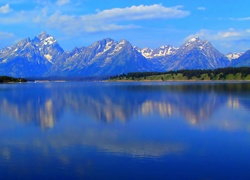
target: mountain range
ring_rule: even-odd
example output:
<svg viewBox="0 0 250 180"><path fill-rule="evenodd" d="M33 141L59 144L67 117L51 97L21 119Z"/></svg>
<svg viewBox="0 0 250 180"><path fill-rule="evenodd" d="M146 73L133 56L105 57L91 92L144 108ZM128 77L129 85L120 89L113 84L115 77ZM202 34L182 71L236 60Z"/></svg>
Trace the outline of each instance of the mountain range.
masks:
<svg viewBox="0 0 250 180"><path fill-rule="evenodd" d="M167 44L156 49L146 48L140 48L132 45L128 41L124 39L118 42L112 39L108 38L98 41L87 47L76 48L71 51L64 51L55 38L43 31L33 39L27 38L12 46L4 48L0 50L0 75L4 75L18 77L47 77L51 76L64 77L81 77L108 76L131 72L164 71L186 69L210 69L221 68L230 66L235 67L246 66L250 66L250 50L244 53L234 53L226 55L219 52L210 42L202 40L199 38L193 38L189 40L181 46L176 48Z"/></svg>

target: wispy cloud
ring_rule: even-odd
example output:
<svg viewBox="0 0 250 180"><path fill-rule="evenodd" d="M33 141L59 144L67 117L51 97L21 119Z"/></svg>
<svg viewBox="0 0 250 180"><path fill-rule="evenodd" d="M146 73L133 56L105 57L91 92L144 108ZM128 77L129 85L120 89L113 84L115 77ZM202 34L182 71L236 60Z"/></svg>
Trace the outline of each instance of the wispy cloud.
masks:
<svg viewBox="0 0 250 180"><path fill-rule="evenodd" d="M60 6L70 3L70 0L57 0L56 4Z"/></svg>
<svg viewBox="0 0 250 180"><path fill-rule="evenodd" d="M0 14L6 14L11 12L13 10L11 9L9 4L5 4L7 5L0 6Z"/></svg>
<svg viewBox="0 0 250 180"><path fill-rule="evenodd" d="M92 14L70 15L59 10L57 10L51 6L51 2L49 1L50 6L37 7L35 9L28 11L21 11L12 13L12 16L4 17L0 17L0 23L10 24L17 23L34 23L45 28L48 27L53 29L59 29L70 34L75 33L94 32L109 31L113 31L125 29L137 28L141 26L137 23L138 21L160 19L172 19L183 18L189 15L190 13L189 11L185 11L182 6L166 7L161 4L132 6L130 7L108 9L96 12ZM69 0L58 0L55 4L62 5L70 2Z"/></svg>
<svg viewBox="0 0 250 180"><path fill-rule="evenodd" d="M194 37L200 37L209 40L217 40L236 39L246 37L250 35L250 29L244 30L236 30L232 28L231 28L227 30L223 30L219 31L203 29L196 33L191 35L186 38L187 39Z"/></svg>
<svg viewBox="0 0 250 180"><path fill-rule="evenodd" d="M206 9L206 7L198 7L197 9L201 11L205 11Z"/></svg>
<svg viewBox="0 0 250 180"><path fill-rule="evenodd" d="M46 25L50 27L59 28L67 32L71 33L75 31L78 32L90 32L107 31L136 28L140 26L135 24L131 24L132 21L146 20L159 19L167 19L182 18L188 16L190 12L182 10L182 6L170 7L165 7L160 4L151 5L147 6L146 5L134 6L123 8L117 8L100 11L94 14L83 15L77 16L72 16L65 14L60 13L62 12L57 12L45 18L41 18L41 22L46 23ZM129 24L125 23L130 20ZM46 19L46 21L43 20Z"/></svg>
<svg viewBox="0 0 250 180"><path fill-rule="evenodd" d="M0 39L3 40L4 39L8 39L14 37L14 34L9 32L0 32Z"/></svg>
<svg viewBox="0 0 250 180"><path fill-rule="evenodd" d="M225 38L240 37L241 36L241 32L233 31L227 31L223 32L219 32L217 35L217 37L221 38Z"/></svg>
<svg viewBox="0 0 250 180"><path fill-rule="evenodd" d="M230 20L239 21L250 21L250 17L245 17L241 18L230 18Z"/></svg>
<svg viewBox="0 0 250 180"><path fill-rule="evenodd" d="M165 7L160 4L156 4L147 6L146 5L134 6L123 8L117 8L101 11L96 14L88 16L87 17L87 18L91 17L95 19L108 19L119 20L117 19L124 20L140 20L145 19L166 18L181 18L189 15L190 13L186 11L181 10L182 6L169 7Z"/></svg>

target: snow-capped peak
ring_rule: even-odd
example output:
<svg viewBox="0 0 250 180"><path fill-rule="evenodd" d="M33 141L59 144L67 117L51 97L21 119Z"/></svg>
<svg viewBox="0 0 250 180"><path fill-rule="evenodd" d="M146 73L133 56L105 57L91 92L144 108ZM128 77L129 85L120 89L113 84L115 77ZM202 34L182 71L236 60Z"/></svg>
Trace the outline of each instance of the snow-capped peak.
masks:
<svg viewBox="0 0 250 180"><path fill-rule="evenodd" d="M40 41L42 41L49 37L49 35L44 31L43 31L36 37L40 39Z"/></svg>
<svg viewBox="0 0 250 180"><path fill-rule="evenodd" d="M41 41L40 42L38 40L39 45L40 43L41 42L41 44L46 46L47 45L51 45L57 42L54 37L49 35L44 31L40 33L36 38L37 38Z"/></svg>
<svg viewBox="0 0 250 180"><path fill-rule="evenodd" d="M198 38L200 37L194 37L190 39L189 38L188 42L195 42L201 39Z"/></svg>
<svg viewBox="0 0 250 180"><path fill-rule="evenodd" d="M177 49L173 47L168 45L164 45L159 48L155 49L148 48L144 48L142 49L136 48L136 50L140 53L146 58L151 58L149 59L153 58L162 57L174 54L174 53L176 50Z"/></svg>
<svg viewBox="0 0 250 180"><path fill-rule="evenodd" d="M203 44L205 41L202 41L199 37L195 37L190 39L184 44L184 46L188 46L199 45Z"/></svg>
<svg viewBox="0 0 250 180"><path fill-rule="evenodd" d="M230 61L238 58L242 55L243 55L243 53L239 53L233 52L235 53L230 53L226 55L227 57Z"/></svg>
<svg viewBox="0 0 250 180"><path fill-rule="evenodd" d="M50 36L46 38L43 42L44 45L50 45L56 43L56 39L55 41L54 37Z"/></svg>
<svg viewBox="0 0 250 180"><path fill-rule="evenodd" d="M204 40L201 40L199 37L195 37L190 39L179 49L185 50L183 49L190 49L188 50L195 48L199 48L200 50L204 50L210 48L211 46L211 45L208 41Z"/></svg>
<svg viewBox="0 0 250 180"><path fill-rule="evenodd" d="M123 45L127 43L128 42L124 39L123 39L118 43L121 45Z"/></svg>
<svg viewBox="0 0 250 180"><path fill-rule="evenodd" d="M42 35L46 35L47 34L46 31L42 31L38 36Z"/></svg>
<svg viewBox="0 0 250 180"><path fill-rule="evenodd" d="M96 56L99 56L110 50L115 46L116 42L115 42L111 39L105 39L101 42L100 42L94 46L98 46L98 52Z"/></svg>
<svg viewBox="0 0 250 180"><path fill-rule="evenodd" d="M144 57L148 58L152 58L153 50L154 49L148 48L142 48L144 49L139 49L138 52L140 52Z"/></svg>

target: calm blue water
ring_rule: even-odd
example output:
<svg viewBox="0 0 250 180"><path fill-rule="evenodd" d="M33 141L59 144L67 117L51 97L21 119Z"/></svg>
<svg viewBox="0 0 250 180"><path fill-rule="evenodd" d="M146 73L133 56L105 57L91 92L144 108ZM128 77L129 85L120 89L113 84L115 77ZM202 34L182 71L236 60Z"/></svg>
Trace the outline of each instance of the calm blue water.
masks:
<svg viewBox="0 0 250 180"><path fill-rule="evenodd" d="M73 82L71 83L38 83L16 84L0 84L0 173L1 179L12 179L16 178L33 179L46 179L50 178L79 179L250 179L250 83L238 83L234 82L224 83L171 82L167 83L135 83Z"/></svg>

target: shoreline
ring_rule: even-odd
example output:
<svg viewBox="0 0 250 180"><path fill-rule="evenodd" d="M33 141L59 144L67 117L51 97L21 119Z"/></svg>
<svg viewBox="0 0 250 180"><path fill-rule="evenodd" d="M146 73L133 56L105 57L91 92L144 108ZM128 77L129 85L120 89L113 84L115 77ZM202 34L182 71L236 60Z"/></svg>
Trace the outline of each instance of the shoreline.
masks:
<svg viewBox="0 0 250 180"><path fill-rule="evenodd" d="M106 80L102 82L250 82L250 80L163 80L165 81L161 80Z"/></svg>

